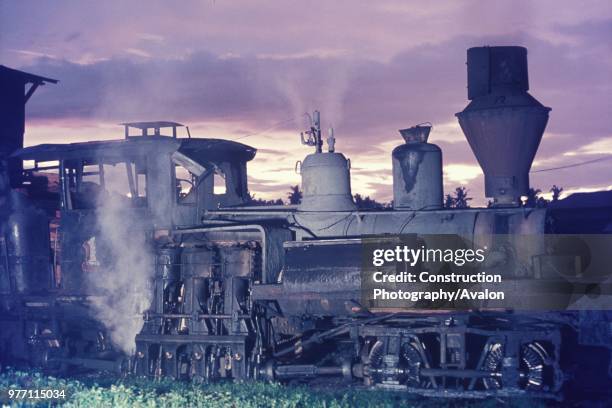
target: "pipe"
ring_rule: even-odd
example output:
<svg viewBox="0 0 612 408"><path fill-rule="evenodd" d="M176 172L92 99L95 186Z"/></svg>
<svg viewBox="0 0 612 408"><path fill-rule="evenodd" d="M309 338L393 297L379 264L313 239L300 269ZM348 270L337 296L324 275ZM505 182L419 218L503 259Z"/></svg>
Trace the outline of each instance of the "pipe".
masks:
<svg viewBox="0 0 612 408"><path fill-rule="evenodd" d="M219 319L230 319L234 318L241 319L251 319L251 315L242 315L220 314L195 314L196 317L200 319L206 318ZM177 314L155 313L147 314L147 318L191 318L195 316L190 314Z"/></svg>
<svg viewBox="0 0 612 408"><path fill-rule="evenodd" d="M459 369L445 369L427 368L423 368L419 370L419 374L424 377L444 377L467 378L477 378L496 377L500 376L500 373L479 370Z"/></svg>
<svg viewBox="0 0 612 408"><path fill-rule="evenodd" d="M346 370L344 366L328 367L321 367L313 365L282 365L274 368L274 378L279 380L300 377L310 378L324 375L327 376L344 375Z"/></svg>

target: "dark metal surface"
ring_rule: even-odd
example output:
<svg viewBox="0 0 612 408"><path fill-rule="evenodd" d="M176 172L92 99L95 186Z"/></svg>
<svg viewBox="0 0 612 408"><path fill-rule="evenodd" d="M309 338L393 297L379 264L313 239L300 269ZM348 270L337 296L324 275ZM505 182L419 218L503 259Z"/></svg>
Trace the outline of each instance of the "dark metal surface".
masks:
<svg viewBox="0 0 612 408"><path fill-rule="evenodd" d="M46 83L56 83L59 81L52 79L13 69L0 65L0 157L0 161L6 160L8 156L18 149L23 148L25 125L25 106L30 98L38 88ZM22 164L18 161L9 161L7 172L13 187L18 186L21 178ZM30 89L25 89L28 84Z"/></svg>

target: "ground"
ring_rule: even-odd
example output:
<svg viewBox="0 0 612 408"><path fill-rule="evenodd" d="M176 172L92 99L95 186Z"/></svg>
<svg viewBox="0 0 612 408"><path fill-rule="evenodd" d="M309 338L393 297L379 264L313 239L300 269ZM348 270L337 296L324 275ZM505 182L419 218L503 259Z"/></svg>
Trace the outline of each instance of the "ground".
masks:
<svg viewBox="0 0 612 408"><path fill-rule="evenodd" d="M544 402L529 400L452 400L422 397L388 392L346 389L314 389L301 386L288 386L260 382L236 383L198 384L166 380L154 381L132 378L116 378L111 376L81 377L77 379L58 378L35 373L8 370L0 375L0 405L5 406L52 406L57 402L38 400L8 400L8 390L27 389L66 389L66 398L59 403L66 407L209 407L282 407L333 408L374 407L495 407L501 405L508 407L537 406L547 406Z"/></svg>

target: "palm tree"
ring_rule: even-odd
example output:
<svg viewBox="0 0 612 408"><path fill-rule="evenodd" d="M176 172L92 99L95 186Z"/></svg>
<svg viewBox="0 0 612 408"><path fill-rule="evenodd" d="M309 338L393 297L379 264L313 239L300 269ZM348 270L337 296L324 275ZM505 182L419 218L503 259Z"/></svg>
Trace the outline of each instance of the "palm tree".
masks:
<svg viewBox="0 0 612 408"><path fill-rule="evenodd" d="M539 196L541 194L541 190L539 189L530 188L527 195L527 198L524 204L524 207L535 208L535 207L540 208L546 207L549 201L544 198Z"/></svg>
<svg viewBox="0 0 612 408"><path fill-rule="evenodd" d="M299 185L294 185L296 186L291 186L290 189L288 196L289 204L294 205L300 204L303 196L303 194L301 190Z"/></svg>
<svg viewBox="0 0 612 408"><path fill-rule="evenodd" d="M445 197L444 206L446 208L453 208L454 206L454 198L449 194L448 193Z"/></svg>
<svg viewBox="0 0 612 408"><path fill-rule="evenodd" d="M467 203L473 199L468 196L468 190L464 187L457 187L455 190L454 195L448 194L445 196L444 205L445 208L469 208L469 203Z"/></svg>
<svg viewBox="0 0 612 408"><path fill-rule="evenodd" d="M468 196L468 190L464 187L457 187L455 190L455 197L453 197L454 204L454 208L469 208L469 203L467 202L472 200L472 198Z"/></svg>
<svg viewBox="0 0 612 408"><path fill-rule="evenodd" d="M357 208L362 209L371 209L380 210L386 208L386 204L378 202L374 199L372 199L368 196L364 197L361 194L357 193L354 196L354 200Z"/></svg>
<svg viewBox="0 0 612 408"><path fill-rule="evenodd" d="M555 185L553 185L550 190L551 193L552 191L552 201L554 202L559 200L561 192L563 191L563 188Z"/></svg>

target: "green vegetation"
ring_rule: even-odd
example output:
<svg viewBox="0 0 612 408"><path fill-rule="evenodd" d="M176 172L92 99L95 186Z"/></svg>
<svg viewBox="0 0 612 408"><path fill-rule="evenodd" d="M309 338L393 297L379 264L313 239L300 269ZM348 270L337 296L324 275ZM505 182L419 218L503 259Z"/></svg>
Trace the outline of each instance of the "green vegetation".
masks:
<svg viewBox="0 0 612 408"><path fill-rule="evenodd" d="M481 401L465 400L426 399L418 396L378 391L355 390L340 389L336 390L318 389L253 382L236 384L232 383L198 384L166 380L154 381L133 378L85 377L79 380L50 377L35 373L10 371L0 375L0 406L54 406L54 402L27 402L7 401L7 389L67 389L67 398L62 404L66 407L232 407L238 408L259 407L303 407L308 408L323 407L327 408L356 407L436 407L441 406L464 407L472 406L493 407L499 405L499 401L494 399ZM507 400L505 406L525 406L526 400L518 400L511 403ZM535 406L532 400L528 405Z"/></svg>

